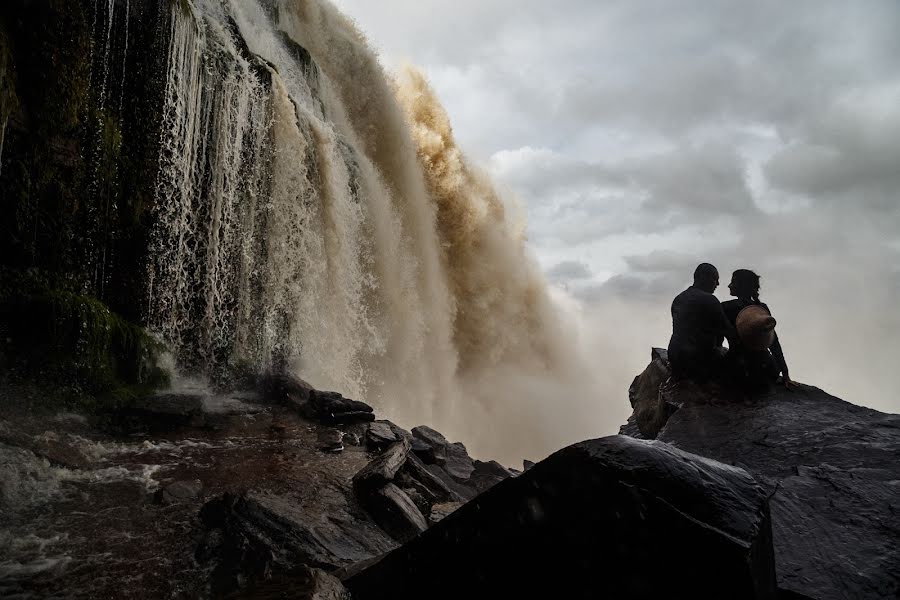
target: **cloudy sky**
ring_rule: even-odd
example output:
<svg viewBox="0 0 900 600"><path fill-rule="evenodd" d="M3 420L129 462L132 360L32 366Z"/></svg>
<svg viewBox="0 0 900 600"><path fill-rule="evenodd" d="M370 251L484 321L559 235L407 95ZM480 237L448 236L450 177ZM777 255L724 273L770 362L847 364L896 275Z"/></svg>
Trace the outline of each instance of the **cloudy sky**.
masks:
<svg viewBox="0 0 900 600"><path fill-rule="evenodd" d="M723 275L719 296L726 299L728 274L736 268L751 267L763 276L762 298L771 305L794 377L858 403L900 413L900 208L900 8L896 0L825 1L519 0L335 0L367 35L389 71L409 61L425 72L450 115L458 141L473 162L490 171L499 186L517 197L527 212L530 246L550 281L574 298L597 360L607 364L623 397L631 378L646 363L650 345L666 345L670 331L668 308L672 297L688 285L697 262L712 261Z"/></svg>

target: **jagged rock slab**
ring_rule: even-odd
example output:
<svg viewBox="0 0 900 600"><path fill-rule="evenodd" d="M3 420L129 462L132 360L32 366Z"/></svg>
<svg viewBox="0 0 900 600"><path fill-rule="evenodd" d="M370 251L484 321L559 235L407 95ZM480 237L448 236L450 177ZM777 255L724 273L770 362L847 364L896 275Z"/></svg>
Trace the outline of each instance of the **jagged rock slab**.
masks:
<svg viewBox="0 0 900 600"><path fill-rule="evenodd" d="M670 417L658 438L684 450L743 467L769 483L773 492L771 506L779 588L823 600L853 597L900 598L900 459L900 417L853 405L807 385L796 393L779 388L775 393L749 401L693 404L689 401Z"/></svg>
<svg viewBox="0 0 900 600"><path fill-rule="evenodd" d="M371 422L375 420L373 408L364 402L345 398L340 393L315 390L309 392L309 399L303 406L303 412L311 418L327 424L343 424L365 422Z"/></svg>
<svg viewBox="0 0 900 600"><path fill-rule="evenodd" d="M154 495L154 499L157 503L165 505L175 504L193 501L200 497L204 486L200 480L180 480L172 483L156 491Z"/></svg>
<svg viewBox="0 0 900 600"><path fill-rule="evenodd" d="M426 470L430 472L433 477L441 481L445 486L453 491L457 496L465 501L471 500L477 495L477 491L473 488L461 484L451 476L440 466L436 464L425 465Z"/></svg>
<svg viewBox="0 0 900 600"><path fill-rule="evenodd" d="M491 461L485 462L476 460L474 463L474 471L469 481L470 485L476 489L477 493L482 493L502 481L513 476L512 472L495 461Z"/></svg>
<svg viewBox="0 0 900 600"><path fill-rule="evenodd" d="M205 537L196 550L198 563L210 566L211 592L214 597L221 597L251 581L265 579L276 573L289 573L301 563L328 570L346 566L384 553L394 548L397 543L364 516L331 507L329 511L315 514L299 509L288 499L260 492L249 492L241 494L227 493L210 501L201 509L200 518L206 530Z"/></svg>
<svg viewBox="0 0 900 600"><path fill-rule="evenodd" d="M519 476L503 482L457 510L402 547L344 582L357 600L473 597L518 598L693 598L774 599L775 579L768 508L764 489L745 471L680 451L665 444L614 436L565 448Z"/></svg>
<svg viewBox="0 0 900 600"><path fill-rule="evenodd" d="M419 441L417 454L428 464L436 464L440 467L455 480L459 482L466 482L474 470L473 460L468 455L465 447L461 442L450 443L442 434L427 426L419 426L412 429L412 436Z"/></svg>
<svg viewBox="0 0 900 600"><path fill-rule="evenodd" d="M360 497L360 502L377 524L395 539L402 542L407 541L428 528L428 523L423 515L412 499L393 483L388 483L379 489Z"/></svg>
<svg viewBox="0 0 900 600"><path fill-rule="evenodd" d="M393 424L387 421L374 421L368 425L366 432L366 445L371 449L378 451L385 449L386 447L400 439L392 427Z"/></svg>
<svg viewBox="0 0 900 600"><path fill-rule="evenodd" d="M670 376L671 372L667 362L656 348L651 353L651 361L644 371L634 379L628 390L629 400L634 412L628 423L637 428L643 438L654 439L669 417L676 408L667 403L665 395L660 393L660 389Z"/></svg>
<svg viewBox="0 0 900 600"><path fill-rule="evenodd" d="M425 465L415 454L410 453L399 475L403 480L404 484L408 482L427 498L440 502L462 502L466 499L428 469L434 465ZM451 481L453 485L457 487L455 483ZM465 490L467 494L470 492Z"/></svg>
<svg viewBox="0 0 900 600"><path fill-rule="evenodd" d="M283 373L281 374L271 374L267 376L263 382L263 389L268 398L274 402L300 406L309 401L311 393L315 390L309 383L295 376Z"/></svg>
<svg viewBox="0 0 900 600"><path fill-rule="evenodd" d="M396 474L406 461L410 450L409 440L403 439L392 444L381 454L371 461L353 477L354 487L358 490L371 490L382 486L392 481Z"/></svg>

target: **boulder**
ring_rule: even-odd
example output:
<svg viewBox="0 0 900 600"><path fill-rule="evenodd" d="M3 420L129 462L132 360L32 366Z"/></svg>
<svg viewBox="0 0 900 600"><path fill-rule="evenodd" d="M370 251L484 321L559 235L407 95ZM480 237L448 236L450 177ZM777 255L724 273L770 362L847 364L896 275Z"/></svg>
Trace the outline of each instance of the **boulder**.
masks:
<svg viewBox="0 0 900 600"><path fill-rule="evenodd" d="M811 386L803 386L794 393L780 387L769 394L748 399L721 396L712 402L692 396L692 390L682 390L679 400L684 405L670 416L657 438L682 449L746 469L767 484L773 495L770 500L779 588L784 592L826 600L841 598L900 598L900 521L897 517L900 473L900 417L853 405Z"/></svg>
<svg viewBox="0 0 900 600"><path fill-rule="evenodd" d="M635 426L644 438L653 439L664 424L674 409L667 403L664 395L660 393L660 389L669 378L671 373L668 363L661 349L654 348L651 352L651 362L644 371L634 379L628 391L630 403L633 409L633 417L629 422Z"/></svg>
<svg viewBox="0 0 900 600"><path fill-rule="evenodd" d="M414 437L411 441L411 449L425 464L435 464L436 459L433 447L424 441Z"/></svg>
<svg viewBox="0 0 900 600"><path fill-rule="evenodd" d="M366 432L366 444L369 449L377 451L381 451L391 444L398 441L400 439L391 426L392 424L387 421L374 421L368 425Z"/></svg>
<svg viewBox="0 0 900 600"><path fill-rule="evenodd" d="M296 376L286 373L271 373L264 378L263 387L266 396L272 401L279 404L286 404L300 406L309 401L311 393L316 391L310 384Z"/></svg>
<svg viewBox="0 0 900 600"><path fill-rule="evenodd" d="M441 481L445 486L451 490L460 498L464 501L468 501L477 495L477 491L473 488L461 484L446 472L443 468L436 464L424 465L428 472L435 478Z"/></svg>
<svg viewBox="0 0 900 600"><path fill-rule="evenodd" d="M445 457L443 461L438 461L437 464L443 468L446 472L458 482L465 483L469 480L472 474L475 469L473 461L468 455L465 446L461 443L457 442L448 445L445 449Z"/></svg>
<svg viewBox="0 0 900 600"><path fill-rule="evenodd" d="M341 453L344 449L344 433L338 429L329 428L320 431L317 435L317 442L320 450L329 453Z"/></svg>
<svg viewBox="0 0 900 600"><path fill-rule="evenodd" d="M410 442L403 439L394 443L357 473L353 478L354 488L359 492L378 488L392 481L396 474L406 461L410 450Z"/></svg>
<svg viewBox="0 0 900 600"><path fill-rule="evenodd" d="M432 502L464 502L464 497L435 475L428 469L434 465L426 465L414 454L410 453L398 476L398 482L415 487L421 494ZM452 487L458 487L451 479Z"/></svg>
<svg viewBox="0 0 900 600"><path fill-rule="evenodd" d="M290 573L300 564L331 570L383 554L396 546L395 542L362 514L330 505L328 512L316 513L301 509L286 498L262 492L247 492L239 494L226 493L207 502L200 511L200 520L206 530L195 554L197 560L210 574L210 592L213 597L222 597L255 581L260 581L279 574Z"/></svg>
<svg viewBox="0 0 900 600"><path fill-rule="evenodd" d="M513 476L513 473L495 461L491 461L485 462L476 460L474 463L474 471L468 483L480 494L494 485L508 478Z"/></svg>
<svg viewBox="0 0 900 600"><path fill-rule="evenodd" d="M422 598L455 599L473 596L500 598L696 598L775 599L775 576L766 491L745 471L681 451L663 443L616 436L577 444L560 451L516 478L509 478L457 510L397 550L343 582L358 600Z"/></svg>
<svg viewBox="0 0 900 600"><path fill-rule="evenodd" d="M176 504L197 500L201 495L203 488L203 483L198 479L193 480L184 480L176 481L158 490L154 494L154 499L157 503L165 505Z"/></svg>
<svg viewBox="0 0 900 600"><path fill-rule="evenodd" d="M412 499L393 483L388 483L380 488L360 497L360 502L378 525L396 540L403 542L407 541L428 528L428 523L423 515Z"/></svg>
<svg viewBox="0 0 900 600"><path fill-rule="evenodd" d="M375 417L372 407L365 403L347 398L336 392L313 390L309 394L309 400L302 407L302 413L309 418L328 424L344 424L375 421Z"/></svg>
<svg viewBox="0 0 900 600"><path fill-rule="evenodd" d="M421 457L425 457L424 461L428 464L436 464L440 467L455 480L459 482L464 482L468 480L474 469L473 461L468 455L465 446L461 443L450 443L442 434L427 426L419 426L412 429L412 436L420 442L418 446L421 450L416 454Z"/></svg>

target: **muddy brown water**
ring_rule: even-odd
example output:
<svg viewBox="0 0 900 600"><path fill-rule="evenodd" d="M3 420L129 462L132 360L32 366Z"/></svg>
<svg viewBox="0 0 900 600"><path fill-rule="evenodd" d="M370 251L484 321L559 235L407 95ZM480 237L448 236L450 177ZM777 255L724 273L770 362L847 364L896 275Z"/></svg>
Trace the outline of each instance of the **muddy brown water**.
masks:
<svg viewBox="0 0 900 600"><path fill-rule="evenodd" d="M341 454L328 454L318 450L319 427L280 407L237 404L203 427L183 427L173 431L114 436L98 431L77 415L0 412L0 598L191 598L204 596L206 574L193 558L202 530L197 515L204 502L226 491L256 490L283 497L302 510L320 513L339 503L349 511L358 511L349 488L350 477L368 462L363 447L347 445ZM154 501L154 492L175 481L200 480L204 488L199 498L166 506ZM22 446L55 447L55 456L65 455L69 468L58 465ZM364 426L346 426L343 431L360 434Z"/></svg>

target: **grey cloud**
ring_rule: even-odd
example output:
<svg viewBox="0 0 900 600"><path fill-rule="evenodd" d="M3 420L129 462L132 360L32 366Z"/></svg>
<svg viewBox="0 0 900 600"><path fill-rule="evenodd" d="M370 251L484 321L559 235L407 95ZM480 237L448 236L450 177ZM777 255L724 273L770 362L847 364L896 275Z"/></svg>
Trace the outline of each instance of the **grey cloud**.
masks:
<svg viewBox="0 0 900 600"><path fill-rule="evenodd" d="M900 352L900 315L895 306L900 279L900 5L894 0L816 0L737 2L729 0L636 0L632 2L513 0L448 2L340 0L389 59L408 58L425 68L449 113L461 146L481 161L493 156L493 175L522 198L529 211L529 240L553 276L584 274L579 265L597 274L620 270L600 286L590 278L569 278L570 290L592 308L653 307L654 317L637 311L631 318L665 323L670 299L688 284L695 262L708 259L718 266L724 281L734 268L750 267L762 274L764 296L777 313L790 360L824 386L879 399L880 407L891 406L885 391L900 387L900 373L884 360ZM647 350L621 335L619 350L645 357ZM669 332L661 330L655 343L664 343ZM615 256L599 258L592 248Z"/></svg>
<svg viewBox="0 0 900 600"><path fill-rule="evenodd" d="M589 267L584 263L580 261L563 261L546 270L546 276L550 281L559 282L567 282L575 280L582 280L592 278L592 273Z"/></svg>

